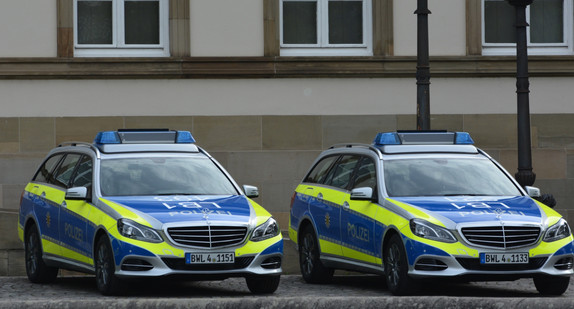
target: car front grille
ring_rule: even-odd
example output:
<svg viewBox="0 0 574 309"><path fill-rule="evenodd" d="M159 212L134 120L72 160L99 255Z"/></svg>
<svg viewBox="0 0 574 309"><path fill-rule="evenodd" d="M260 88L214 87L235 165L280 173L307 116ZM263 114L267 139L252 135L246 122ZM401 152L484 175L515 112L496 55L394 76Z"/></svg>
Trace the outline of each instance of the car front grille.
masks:
<svg viewBox="0 0 574 309"><path fill-rule="evenodd" d="M247 227L243 226L216 226L206 225L204 226L172 227L167 229L167 231L172 240L179 245L206 248L215 248L236 245L241 243L245 239L247 232Z"/></svg>
<svg viewBox="0 0 574 309"><path fill-rule="evenodd" d="M463 235L470 244L484 247L500 249L518 248L535 244L539 238L541 231L540 227L526 226L488 226L486 227L466 227L461 229Z"/></svg>

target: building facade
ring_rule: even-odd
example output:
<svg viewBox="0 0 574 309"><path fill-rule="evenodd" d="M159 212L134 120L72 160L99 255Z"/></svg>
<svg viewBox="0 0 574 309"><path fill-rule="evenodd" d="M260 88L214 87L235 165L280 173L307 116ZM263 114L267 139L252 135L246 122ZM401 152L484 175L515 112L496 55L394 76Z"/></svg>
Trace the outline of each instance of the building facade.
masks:
<svg viewBox="0 0 574 309"><path fill-rule="evenodd" d="M190 130L200 145L220 161L239 182L260 187L259 202L277 217L283 229L287 229L290 200L294 189L318 153L333 144L344 142L371 142L377 132L416 128L416 0L141 0L5 0L0 3L0 107L0 275L23 274L23 251L17 237L17 212L21 192L47 152L63 141L91 141L98 131L125 128L164 128ZM512 9L504 0L429 0L429 34L431 62L431 128L470 132L476 143L513 173L517 171L515 58L512 31ZM574 206L570 202L574 194L574 104L569 92L574 82L574 0L536 0L528 10L529 30L530 106L534 172L538 175L535 185L557 197L557 209L574 220Z"/></svg>

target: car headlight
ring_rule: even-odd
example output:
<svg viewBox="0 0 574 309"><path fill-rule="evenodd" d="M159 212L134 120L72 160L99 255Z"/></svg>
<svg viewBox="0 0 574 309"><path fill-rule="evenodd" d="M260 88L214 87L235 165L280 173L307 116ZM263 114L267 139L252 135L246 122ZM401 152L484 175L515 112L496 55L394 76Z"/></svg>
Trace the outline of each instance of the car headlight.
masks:
<svg viewBox="0 0 574 309"><path fill-rule="evenodd" d="M278 235L279 235L280 231L277 223L274 218L269 218L266 222L256 227L252 234L251 239L253 241L260 241L274 237Z"/></svg>
<svg viewBox="0 0 574 309"><path fill-rule="evenodd" d="M159 234L154 230L128 219L120 219L117 223L118 230L121 235L130 238L143 241L155 243L160 243L164 241Z"/></svg>
<svg viewBox="0 0 574 309"><path fill-rule="evenodd" d="M444 228L436 225L424 220L420 219L412 219L410 222L410 227L412 232L417 236L428 239L438 241L449 243L453 243L458 242L454 236L451 232Z"/></svg>
<svg viewBox="0 0 574 309"><path fill-rule="evenodd" d="M548 228L543 239L543 241L547 242L551 242L559 240L570 236L571 234L569 226L567 222L562 217L557 223L552 226Z"/></svg>

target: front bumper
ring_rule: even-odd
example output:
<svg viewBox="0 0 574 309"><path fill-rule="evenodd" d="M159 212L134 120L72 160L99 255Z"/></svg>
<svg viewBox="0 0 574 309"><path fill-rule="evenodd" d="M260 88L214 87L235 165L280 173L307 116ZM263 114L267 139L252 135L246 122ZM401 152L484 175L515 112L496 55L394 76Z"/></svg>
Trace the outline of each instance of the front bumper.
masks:
<svg viewBox="0 0 574 309"><path fill-rule="evenodd" d="M283 249L283 240L281 235L258 243L249 242L241 247L209 250L201 249L176 249L168 245L157 254L148 248L136 247L135 249L133 244L123 243L117 240L112 241L114 249L116 264L116 275L121 278L178 276L193 279L209 279L218 280L233 277L241 277L273 275L280 275L282 271ZM197 265L185 264L185 252L201 253L228 252L235 252L235 264L203 264Z"/></svg>
<svg viewBox="0 0 574 309"><path fill-rule="evenodd" d="M427 245L407 246L407 250L409 257L409 275L416 278L424 278L457 277L472 280L488 281L511 280L547 275L552 276L570 276L574 274L574 247L571 241L566 241L562 247L552 252L540 252L539 247L501 251L485 249L477 250L478 254L450 254L438 248ZM481 264L479 256L480 252L499 253L508 253L529 252L529 264ZM467 252L469 248L461 248L458 252ZM414 252L414 248L421 249L425 250Z"/></svg>

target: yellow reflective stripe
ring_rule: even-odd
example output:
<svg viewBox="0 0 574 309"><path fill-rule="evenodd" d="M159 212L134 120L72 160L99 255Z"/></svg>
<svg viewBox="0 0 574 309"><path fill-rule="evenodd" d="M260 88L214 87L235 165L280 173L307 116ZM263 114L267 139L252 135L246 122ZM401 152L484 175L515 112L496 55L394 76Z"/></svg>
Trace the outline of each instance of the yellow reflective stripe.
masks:
<svg viewBox="0 0 574 309"><path fill-rule="evenodd" d="M152 227L150 223L143 219L135 213L125 208L125 207L103 198L100 198L100 202L101 201L113 209L120 214L121 217L129 219L148 227Z"/></svg>
<svg viewBox="0 0 574 309"><path fill-rule="evenodd" d="M64 257L68 259L72 259L86 264L93 265L94 263L93 259L86 256L82 254L62 246L59 246L62 253L60 254Z"/></svg>
<svg viewBox="0 0 574 309"><path fill-rule="evenodd" d="M375 261L375 257L371 255L354 250L347 247L342 248L345 252L345 257L365 262L370 263L374 263Z"/></svg>
<svg viewBox="0 0 574 309"><path fill-rule="evenodd" d="M235 250L235 252L236 256L241 256L249 254L258 254L260 253L270 246L282 240L282 235L280 234L272 238L257 242L249 241L243 246L242 247Z"/></svg>
<svg viewBox="0 0 574 309"><path fill-rule="evenodd" d="M536 200L534 200L541 209L546 215L548 219L548 226L551 226L557 223L562 217L560 214L553 209L540 202Z"/></svg>
<svg viewBox="0 0 574 309"><path fill-rule="evenodd" d="M415 217L426 220L432 223L442 227L447 227L441 221L428 214L420 209L408 204L401 202L388 198L386 200L404 209L408 212L414 215Z"/></svg>
<svg viewBox="0 0 574 309"><path fill-rule="evenodd" d="M289 237L291 241L293 241L296 245L298 242L298 234L297 230L293 229L290 225L289 227Z"/></svg>
<svg viewBox="0 0 574 309"><path fill-rule="evenodd" d="M60 256L61 255L61 251L60 246L56 243L50 240L44 238L43 237L41 241L42 243L43 251L46 253L52 254Z"/></svg>
<svg viewBox="0 0 574 309"><path fill-rule="evenodd" d="M320 249L321 249L321 253L328 254L337 255L342 256L342 252L341 245L323 239L319 239Z"/></svg>
<svg viewBox="0 0 574 309"><path fill-rule="evenodd" d="M530 250L530 257L534 257L540 255L549 255L553 254L560 249L568 244L573 241L573 237L571 236L557 241L551 242L546 242L542 241L539 246Z"/></svg>
<svg viewBox="0 0 574 309"><path fill-rule="evenodd" d="M259 204L248 198L249 203L250 203L254 210L256 217L256 226L258 226L262 224L268 220L271 216L271 214L261 206Z"/></svg>

